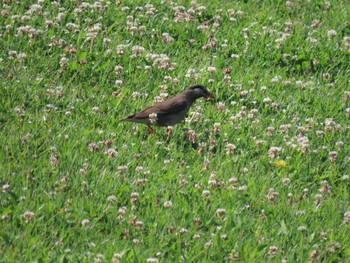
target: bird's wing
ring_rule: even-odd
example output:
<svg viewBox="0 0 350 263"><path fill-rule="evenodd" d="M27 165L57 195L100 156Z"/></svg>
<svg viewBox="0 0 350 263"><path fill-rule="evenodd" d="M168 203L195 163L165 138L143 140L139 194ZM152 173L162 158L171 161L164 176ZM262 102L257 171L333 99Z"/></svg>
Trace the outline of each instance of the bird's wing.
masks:
<svg viewBox="0 0 350 263"><path fill-rule="evenodd" d="M181 100L177 99L172 98L174 99L167 100L157 104L140 112L128 117L128 118L141 119L149 118L149 115L153 113L157 114L158 116L167 115L171 115L179 113L189 107L189 104L185 101L187 100L179 99Z"/></svg>
<svg viewBox="0 0 350 263"><path fill-rule="evenodd" d="M166 101L154 106L158 106L155 108L158 108L156 113L160 115L165 114L171 115L180 113L181 112L187 108L188 108L189 104L184 100L174 100L170 101Z"/></svg>

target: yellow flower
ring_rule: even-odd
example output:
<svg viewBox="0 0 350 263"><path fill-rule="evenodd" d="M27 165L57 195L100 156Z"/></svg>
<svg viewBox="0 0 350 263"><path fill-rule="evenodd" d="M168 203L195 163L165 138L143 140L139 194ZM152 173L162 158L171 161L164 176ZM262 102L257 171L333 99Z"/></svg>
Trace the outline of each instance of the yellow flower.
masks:
<svg viewBox="0 0 350 263"><path fill-rule="evenodd" d="M286 167L286 161L282 160L275 160L274 163L277 167Z"/></svg>

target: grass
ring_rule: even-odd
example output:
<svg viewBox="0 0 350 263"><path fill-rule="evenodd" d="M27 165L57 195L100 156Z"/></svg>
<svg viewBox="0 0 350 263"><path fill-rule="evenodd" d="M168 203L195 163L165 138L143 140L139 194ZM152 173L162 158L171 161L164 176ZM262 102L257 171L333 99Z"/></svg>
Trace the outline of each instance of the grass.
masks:
<svg viewBox="0 0 350 263"><path fill-rule="evenodd" d="M350 199L349 160L350 70L349 61L350 29L348 15L350 8L345 1L320 2L242 1L204 1L193 4L187 1L146 4L142 1L124 2L104 1L87 4L77 1L58 2L40 1L35 5L30 1L3 3L1 7L0 84L0 212L1 216L0 245L1 262L219 262L230 261L253 262L346 262L350 260ZM166 128L156 128L156 134L149 135L144 126L118 122L123 118L153 104L157 96L172 96L195 83L206 85L216 96L215 102L197 101L190 114L198 116L174 127L171 140L167 142Z"/></svg>

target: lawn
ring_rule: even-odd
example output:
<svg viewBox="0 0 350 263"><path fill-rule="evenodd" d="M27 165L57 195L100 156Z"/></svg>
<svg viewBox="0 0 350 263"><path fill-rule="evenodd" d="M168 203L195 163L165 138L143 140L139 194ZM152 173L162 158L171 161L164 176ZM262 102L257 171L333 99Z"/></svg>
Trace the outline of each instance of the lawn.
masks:
<svg viewBox="0 0 350 263"><path fill-rule="evenodd" d="M19 1L3 0L0 6L0 178L0 262L333 262L350 262L350 6L347 1L151 1L104 1L96 2L66 1ZM155 103L174 96L194 84L204 85L216 96L214 101L199 99L191 109L185 121L173 127L171 137L167 128L156 127L153 135L141 124L125 123L120 120Z"/></svg>

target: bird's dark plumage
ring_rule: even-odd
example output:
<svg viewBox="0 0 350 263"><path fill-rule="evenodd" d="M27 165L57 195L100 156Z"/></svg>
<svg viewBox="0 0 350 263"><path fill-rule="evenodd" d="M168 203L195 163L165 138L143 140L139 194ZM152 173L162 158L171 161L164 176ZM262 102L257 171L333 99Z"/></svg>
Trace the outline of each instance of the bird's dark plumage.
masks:
<svg viewBox="0 0 350 263"><path fill-rule="evenodd" d="M195 101L197 99L201 97L208 98L213 98L213 96L204 86L200 85L195 85L182 92L176 96L172 98L156 104L155 105L135 114L128 117L122 120L123 121L142 123L149 125L164 126L172 126L184 120L186 116L189 109ZM153 124L149 118L151 114L156 114Z"/></svg>

